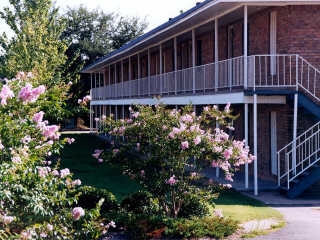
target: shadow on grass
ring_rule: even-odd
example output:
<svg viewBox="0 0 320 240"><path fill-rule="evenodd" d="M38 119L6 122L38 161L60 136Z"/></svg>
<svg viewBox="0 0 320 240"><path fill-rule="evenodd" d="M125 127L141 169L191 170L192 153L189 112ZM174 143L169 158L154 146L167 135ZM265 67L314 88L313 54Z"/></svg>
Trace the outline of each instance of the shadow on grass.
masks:
<svg viewBox="0 0 320 240"><path fill-rule="evenodd" d="M231 189L220 193L219 198L215 200L216 208L223 210L224 216L230 217L233 219L238 221L242 223L253 220L259 220L271 218L282 220L283 218L280 212L266 205L262 202L249 197L242 194L236 191Z"/></svg>
<svg viewBox="0 0 320 240"><path fill-rule="evenodd" d="M82 185L88 185L106 189L113 193L119 201L130 194L137 191L141 188L139 184L126 176L122 175L120 169L106 164L99 164L91 155L95 149L102 149L104 146L104 141L94 135L86 134L64 134L63 137L71 137L75 139L75 142L71 145L66 145L61 154L61 168L69 168L74 174L74 178L78 178L82 181Z"/></svg>

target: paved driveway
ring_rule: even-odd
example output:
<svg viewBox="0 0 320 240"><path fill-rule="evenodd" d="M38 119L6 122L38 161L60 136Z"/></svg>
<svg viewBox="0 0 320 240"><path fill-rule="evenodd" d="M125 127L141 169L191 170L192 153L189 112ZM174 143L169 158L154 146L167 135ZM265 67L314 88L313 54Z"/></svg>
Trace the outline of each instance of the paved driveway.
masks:
<svg viewBox="0 0 320 240"><path fill-rule="evenodd" d="M252 238L255 240L316 240L320 239L320 207L301 207L295 206L297 207L274 207L283 214L288 224L282 229L268 235Z"/></svg>

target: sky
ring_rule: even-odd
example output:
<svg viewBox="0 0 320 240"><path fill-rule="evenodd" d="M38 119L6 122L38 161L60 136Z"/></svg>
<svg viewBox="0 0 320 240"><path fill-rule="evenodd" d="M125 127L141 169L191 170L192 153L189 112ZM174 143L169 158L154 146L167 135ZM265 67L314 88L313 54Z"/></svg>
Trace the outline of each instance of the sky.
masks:
<svg viewBox="0 0 320 240"><path fill-rule="evenodd" d="M55 0L56 5L57 5L63 13L68 7L76 7L82 4L83 5L90 9L98 8L106 12L114 12L118 13L123 16L138 16L143 19L145 19L149 23L148 27L146 31L148 31L169 20L169 18L177 16L181 10L185 11L192 7L201 0ZM7 32L10 36L10 31L4 22L0 19L0 32ZM1 10L8 5L9 0L0 0L0 8Z"/></svg>

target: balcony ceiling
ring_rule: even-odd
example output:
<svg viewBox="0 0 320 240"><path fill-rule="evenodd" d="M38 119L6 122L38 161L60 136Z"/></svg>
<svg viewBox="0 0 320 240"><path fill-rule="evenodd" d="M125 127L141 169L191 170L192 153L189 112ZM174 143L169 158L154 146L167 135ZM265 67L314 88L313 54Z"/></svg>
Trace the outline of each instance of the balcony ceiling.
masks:
<svg viewBox="0 0 320 240"><path fill-rule="evenodd" d="M243 18L243 8L240 7L244 4L249 4L248 11L249 15L262 10L269 6L277 5L300 4L310 3L315 4L320 4L320 1L276 1L272 0L264 1L254 1L246 0L248 1L225 0L206 0L184 14L185 16L179 16L165 23L157 28L130 42L118 50L98 60L98 61L82 70L83 73L102 71L106 65L118 61L123 58L144 50L150 47L153 47L161 42L169 41L172 36L176 36L177 34L181 33L178 40L181 41L192 38L190 32L185 32L191 30L192 27L203 23L209 19L213 19L219 15L219 25L221 26L229 24ZM200 26L196 29L196 34L201 34L213 30L213 22L208 23Z"/></svg>

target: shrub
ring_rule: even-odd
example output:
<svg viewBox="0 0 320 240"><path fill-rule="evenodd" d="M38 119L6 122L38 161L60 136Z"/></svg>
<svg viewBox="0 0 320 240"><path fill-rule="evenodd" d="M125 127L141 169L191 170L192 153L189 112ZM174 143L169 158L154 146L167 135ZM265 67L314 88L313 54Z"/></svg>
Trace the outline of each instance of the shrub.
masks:
<svg viewBox="0 0 320 240"><path fill-rule="evenodd" d="M153 198L153 196L151 193L143 191L138 191L140 192L135 193L130 196L126 198L121 202L121 207L125 209L124 210L128 212L132 212L134 214L144 214L148 215L157 214L161 214L160 211L159 201L157 199Z"/></svg>
<svg viewBox="0 0 320 240"><path fill-rule="evenodd" d="M219 111L216 106L206 107L201 115L197 116L190 106L185 107L180 110L172 110L160 105L154 106L135 106L136 111L131 109L131 118L117 121L111 118L102 117L100 126L106 126L106 131L115 137L110 150L101 150L97 149L93 155L101 162L103 156L108 163L120 165L125 173L134 179L138 179L144 186L159 202L166 214L171 217L177 217L185 200L185 195L192 190L192 183L199 175L203 166L219 167L223 169L228 180L232 180L234 170L241 165L250 162L254 159L244 141L237 141L233 139L222 129L211 129L218 121L224 129L233 130L232 121L236 117L231 114L229 103L223 111Z"/></svg>
<svg viewBox="0 0 320 240"><path fill-rule="evenodd" d="M186 218L195 217L202 217L208 215L210 212L209 202L206 201L201 195L188 193L185 197L178 215L178 217Z"/></svg>
<svg viewBox="0 0 320 240"><path fill-rule="evenodd" d="M167 236L173 238L194 238L211 237L219 239L228 236L232 234L237 230L238 226L236 221L229 219L220 218L216 217L206 217L204 218L180 219L170 219L167 224L167 228L165 234Z"/></svg>
<svg viewBox="0 0 320 240"><path fill-rule="evenodd" d="M104 199L104 201L101 207L101 214L103 214L107 213L111 211L118 210L119 206L116 198L112 193L105 189L102 189L90 186L83 186L78 189L78 191L81 195L79 197L78 204L84 208L87 209L92 209L96 207L96 204L101 200L99 199Z"/></svg>

